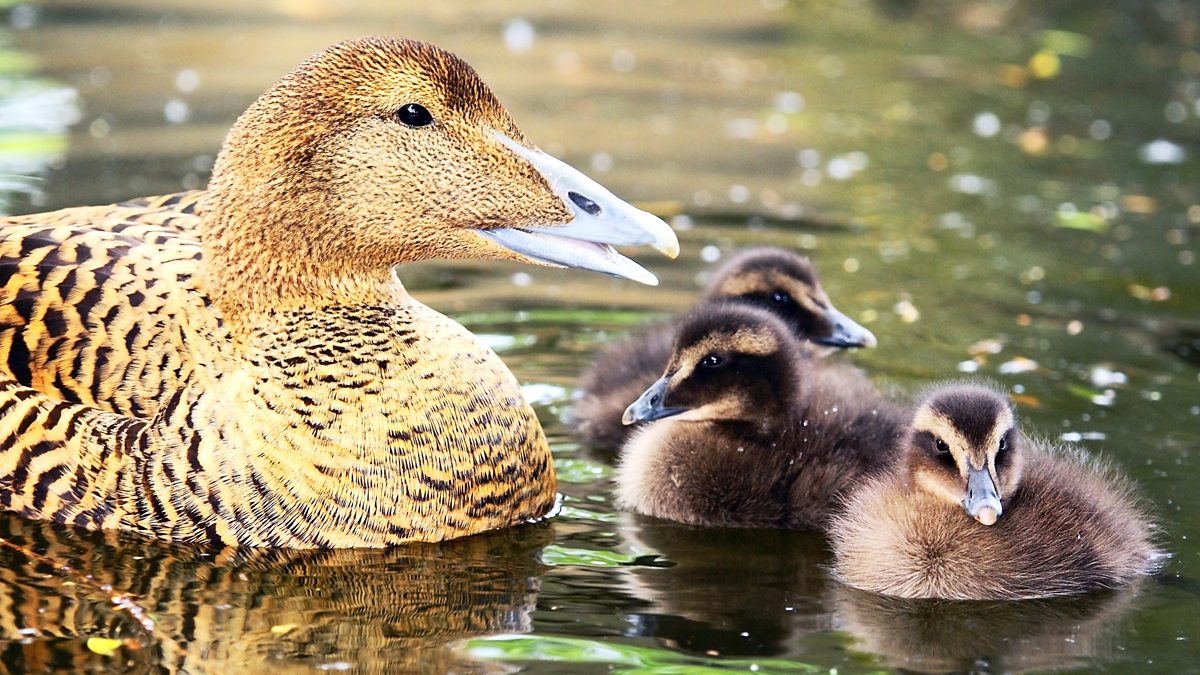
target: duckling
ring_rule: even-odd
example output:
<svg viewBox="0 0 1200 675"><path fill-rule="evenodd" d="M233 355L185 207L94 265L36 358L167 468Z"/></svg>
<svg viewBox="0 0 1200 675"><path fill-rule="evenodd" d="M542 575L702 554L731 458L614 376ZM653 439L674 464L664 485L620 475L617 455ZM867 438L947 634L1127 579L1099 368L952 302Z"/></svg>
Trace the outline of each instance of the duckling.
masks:
<svg viewBox="0 0 1200 675"><path fill-rule="evenodd" d="M899 448L900 460L892 471L866 482L849 496L845 508L829 525L837 577L849 586L886 595L914 598L973 599L1018 599L1052 597L1123 585L1141 574L1151 573L1162 556L1151 541L1151 522L1132 496L1129 485L1108 465L1078 450L1055 449L1024 437L1018 428L1014 405L998 390L980 384L956 383L934 388L916 407Z"/></svg>
<svg viewBox="0 0 1200 675"><path fill-rule="evenodd" d="M119 528L174 542L273 547L372 547L459 537L539 518L554 504L556 481L545 436L519 385L494 352L458 324L409 297L392 268L401 263L432 258L482 258L594 270L653 284L653 275L612 249L613 245L651 245L673 257L679 245L666 223L617 199L590 179L531 145L471 66L433 45L387 37L343 41L305 61L264 93L236 122L218 155L210 184L202 194L105 207L82 207L0 220L0 509L89 529Z"/></svg>
<svg viewBox="0 0 1200 675"><path fill-rule="evenodd" d="M730 300L767 309L784 320L795 339L806 340L819 347L814 352L823 355L840 348L876 346L876 339L872 333L836 309L822 287L817 273L809 259L784 249L772 247L758 247L741 250L718 269L699 297L698 304ZM580 379L577 402L572 413L572 427L576 435L595 449L617 448L631 430L620 422L625 408L661 374L670 356L675 334L672 325L658 325L606 348Z"/></svg>
<svg viewBox="0 0 1200 675"><path fill-rule="evenodd" d="M814 357L796 342L791 328L771 312L730 301L699 306L682 320L665 374L628 407L623 418L626 423L654 421L631 436L622 449L616 472L616 502L622 507L648 515L695 525L822 529L841 493L887 466L887 448L903 425L903 409L883 399L859 371L835 372L814 366Z"/></svg>

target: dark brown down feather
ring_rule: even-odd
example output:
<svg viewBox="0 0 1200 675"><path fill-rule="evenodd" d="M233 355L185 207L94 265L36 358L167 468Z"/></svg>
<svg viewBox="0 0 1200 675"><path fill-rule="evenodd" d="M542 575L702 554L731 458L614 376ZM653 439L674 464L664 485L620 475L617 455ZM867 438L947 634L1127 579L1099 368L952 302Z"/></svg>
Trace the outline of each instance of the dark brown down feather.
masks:
<svg viewBox="0 0 1200 675"><path fill-rule="evenodd" d="M623 446L616 474L618 504L640 513L696 525L822 530L844 492L888 466L892 447L904 420L902 409L883 398L859 370L821 363L796 342L785 323L766 311L728 302L704 304L680 321L676 343L666 371L669 382L660 404L685 411L644 425ZM719 367L707 368L700 363L711 354L724 359Z"/></svg>
<svg viewBox="0 0 1200 675"><path fill-rule="evenodd" d="M829 315L832 306L814 267L808 259L785 249L761 246L740 251L719 267L700 295L698 304L731 300L770 311L781 318L798 341L829 338L837 328ZM579 379L577 399L570 417L573 433L592 447L603 450L616 450L635 428L621 424L623 410L661 375L670 357L675 334L675 324L668 322L653 325L607 347ZM814 348L814 352L829 351Z"/></svg>

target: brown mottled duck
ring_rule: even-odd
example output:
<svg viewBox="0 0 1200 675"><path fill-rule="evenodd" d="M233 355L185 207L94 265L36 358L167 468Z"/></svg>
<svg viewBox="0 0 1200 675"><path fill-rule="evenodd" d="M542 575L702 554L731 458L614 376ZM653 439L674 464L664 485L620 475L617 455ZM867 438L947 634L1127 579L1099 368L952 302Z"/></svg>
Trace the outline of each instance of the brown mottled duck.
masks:
<svg viewBox="0 0 1200 675"><path fill-rule="evenodd" d="M848 497L846 508L830 524L836 576L849 586L886 595L914 598L997 600L1051 597L1119 586L1154 570L1163 555L1152 544L1152 523L1133 497L1130 486L1111 467L1079 450L1055 449L1022 436L1017 426L1014 407L1002 393L983 385L960 383L935 388L917 405L900 447L900 459L893 471L867 481Z"/></svg>
<svg viewBox="0 0 1200 675"><path fill-rule="evenodd" d="M611 247L649 244L672 256L679 250L671 229L530 144L471 66L439 48L413 41L371 37L338 44L306 60L253 103L229 132L203 193L0 219L0 507L23 515L88 528L120 528L175 542L276 547L377 547L413 541L438 541L516 524L545 515L554 502L556 485L547 440L514 378L494 353L458 324L410 298L392 270L397 264L432 258L482 258L594 270L653 284L654 277Z"/></svg>
<svg viewBox="0 0 1200 675"><path fill-rule="evenodd" d="M796 340L811 343L813 353L825 355L836 349L875 346L876 340L873 334L836 309L823 288L816 270L809 259L788 250L774 247L756 247L740 251L719 267L698 298L697 305L728 300L768 310L783 319ZM671 355L676 325L665 324L652 327L614 344L602 352L581 378L571 420L573 432L592 447L604 449L617 448L633 429L621 422L626 407L661 375Z"/></svg>
<svg viewBox="0 0 1200 675"><path fill-rule="evenodd" d="M627 408L625 422L649 422L631 436L621 450L616 476L616 499L620 506L648 515L695 525L822 530L845 491L859 484L864 477L885 470L891 459L890 447L903 425L903 409L884 399L860 371L846 366L819 365L813 355L795 341L790 327L769 312L733 302L703 304L681 320L674 348L663 376Z"/></svg>

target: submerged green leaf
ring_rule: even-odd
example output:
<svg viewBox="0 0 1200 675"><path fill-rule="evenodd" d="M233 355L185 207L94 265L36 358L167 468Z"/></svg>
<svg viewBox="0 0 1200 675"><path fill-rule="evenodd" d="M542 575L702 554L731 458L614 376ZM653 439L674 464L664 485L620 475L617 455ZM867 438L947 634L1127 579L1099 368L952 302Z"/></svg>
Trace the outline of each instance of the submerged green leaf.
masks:
<svg viewBox="0 0 1200 675"><path fill-rule="evenodd" d="M1071 212L1058 211L1055 217L1055 225L1059 227L1097 232L1106 232L1109 227L1109 221L1099 215L1087 211Z"/></svg>
<svg viewBox="0 0 1200 675"><path fill-rule="evenodd" d="M560 482L576 484L589 483L609 477L612 471L610 467L589 460L576 458L559 458L554 461L556 475Z"/></svg>
<svg viewBox="0 0 1200 675"><path fill-rule="evenodd" d="M558 566L616 567L632 564L640 557L610 549L587 549L571 548L552 544L544 548L541 553L541 559L544 564Z"/></svg>
<svg viewBox="0 0 1200 675"><path fill-rule="evenodd" d="M736 671L764 673L820 673L828 670L811 664L786 659L768 658L761 659L700 657L683 654L660 648L571 637L499 635L465 641L463 646L466 652L476 659L492 661L533 661L581 664L608 664L616 667L613 672L626 674L655 673L679 673L698 674Z"/></svg>
<svg viewBox="0 0 1200 675"><path fill-rule="evenodd" d="M610 523L616 522L620 519L618 514L609 512L602 512L570 506L563 506L558 513L559 518L587 521L587 522Z"/></svg>

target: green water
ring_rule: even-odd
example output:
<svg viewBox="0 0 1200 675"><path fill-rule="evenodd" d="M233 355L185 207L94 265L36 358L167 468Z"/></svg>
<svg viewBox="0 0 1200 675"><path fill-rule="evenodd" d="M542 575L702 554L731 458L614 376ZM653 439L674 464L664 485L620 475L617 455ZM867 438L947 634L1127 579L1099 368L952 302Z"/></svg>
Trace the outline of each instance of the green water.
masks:
<svg viewBox="0 0 1200 675"><path fill-rule="evenodd" d="M564 509L547 523L448 544L374 552L248 552L214 556L111 535L83 534L3 516L0 535L45 557L0 548L0 657L12 671L153 669L181 664L193 671L701 672L704 668L764 672L869 672L882 670L1200 672L1200 262L1200 10L1185 2L896 2L591 3L566 1L446 3L286 0L266 4L66 0L5 7L0 35L0 209L21 213L202 186L225 128L259 91L306 55L345 37L381 32L435 41L474 64L531 139L629 199L644 201L674 219L684 249L678 261L640 257L663 281L657 289L596 276L499 264L424 264L399 271L413 293L488 338L526 387L554 444ZM773 244L809 252L837 306L875 331L880 347L848 356L881 383L907 392L972 369L1014 391L1027 430L1106 454L1135 478L1161 521L1162 545L1174 554L1162 575L1118 592L1052 602L1004 604L900 603L848 592L827 579L828 554L820 537L796 533L702 530L635 518L612 508L609 460L572 440L564 421L574 380L599 345L688 304L712 261L749 244ZM112 603L118 593L133 593L131 607Z"/></svg>

